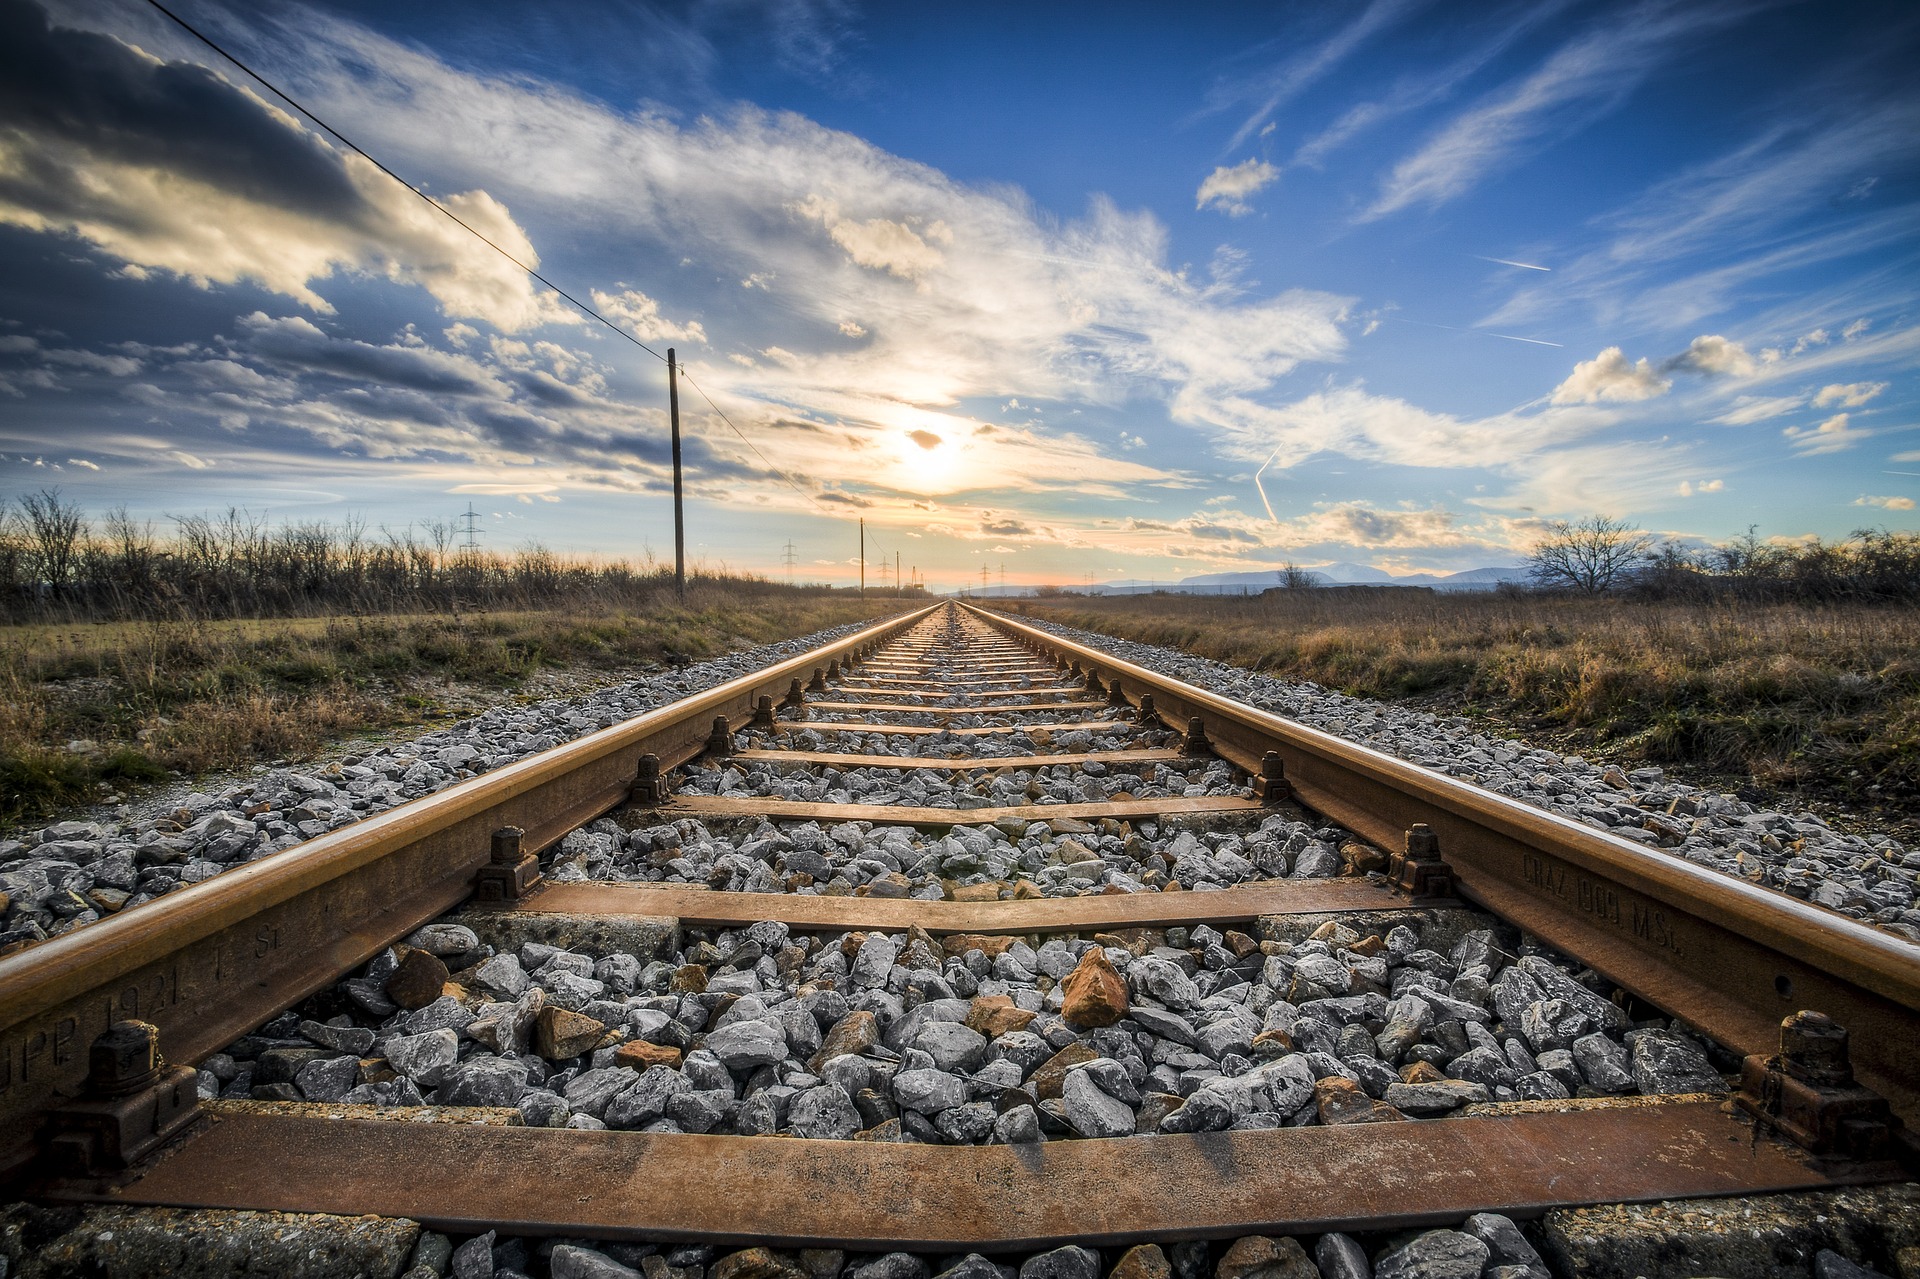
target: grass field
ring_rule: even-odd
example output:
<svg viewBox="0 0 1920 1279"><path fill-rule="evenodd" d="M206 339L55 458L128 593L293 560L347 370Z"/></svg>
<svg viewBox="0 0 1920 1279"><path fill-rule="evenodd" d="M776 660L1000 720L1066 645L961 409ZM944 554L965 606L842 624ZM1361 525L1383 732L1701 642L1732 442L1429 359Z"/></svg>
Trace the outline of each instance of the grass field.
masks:
<svg viewBox="0 0 1920 1279"><path fill-rule="evenodd" d="M537 685L542 673L610 677L680 654L697 659L893 612L901 600L782 592L736 594L719 587L696 587L684 606L667 595L651 607L602 611L571 609L531 612L0 627L0 825L38 818L134 785L306 755L339 738L442 720Z"/></svg>
<svg viewBox="0 0 1920 1279"><path fill-rule="evenodd" d="M1041 599L1013 605L1019 612L1134 640L1169 646L1284 678L1307 680L1351 694L1465 715L1493 729L1595 758L1676 766L1677 774L1775 802L1811 806L1855 824L1920 836L1920 611L1909 607L1704 604L1513 595L1351 590L1304 590L1254 597L1150 596Z"/></svg>

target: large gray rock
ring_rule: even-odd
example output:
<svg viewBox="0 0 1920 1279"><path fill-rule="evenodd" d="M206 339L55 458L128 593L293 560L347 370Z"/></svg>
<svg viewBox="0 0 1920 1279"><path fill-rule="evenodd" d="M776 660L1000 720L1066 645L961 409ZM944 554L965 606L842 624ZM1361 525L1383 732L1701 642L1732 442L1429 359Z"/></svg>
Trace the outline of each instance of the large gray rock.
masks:
<svg viewBox="0 0 1920 1279"><path fill-rule="evenodd" d="M641 1273L623 1265L597 1251L569 1244L560 1244L553 1248L549 1263L551 1279L641 1279Z"/></svg>
<svg viewBox="0 0 1920 1279"><path fill-rule="evenodd" d="M789 1051L786 1033L783 1027L771 1021L734 1021L706 1035L705 1047L730 1071L743 1074L761 1066L771 1065L786 1059Z"/></svg>
<svg viewBox="0 0 1920 1279"><path fill-rule="evenodd" d="M849 1094L839 1087L829 1083L799 1092L789 1101L788 1126L794 1136L819 1139L847 1139L862 1128L860 1116Z"/></svg>
<svg viewBox="0 0 1920 1279"><path fill-rule="evenodd" d="M1464 1233L1448 1230L1434 1230L1423 1233L1401 1248L1388 1252L1380 1258L1374 1273L1375 1279L1479 1279L1491 1255L1489 1247L1479 1239Z"/></svg>
<svg viewBox="0 0 1920 1279"><path fill-rule="evenodd" d="M1035 1255L1021 1265L1018 1279L1100 1279L1100 1262L1098 1254L1090 1249L1071 1245Z"/></svg>
<svg viewBox="0 0 1920 1279"><path fill-rule="evenodd" d="M529 1069L526 1064L515 1059L494 1057L477 1057L456 1067L447 1082L441 1086L438 1096L441 1104L467 1106L513 1106L528 1088Z"/></svg>
<svg viewBox="0 0 1920 1279"><path fill-rule="evenodd" d="M1634 1035L1631 1056L1631 1071L1634 1083L1640 1093L1651 1095L1667 1095L1701 1092L1723 1092L1727 1083L1693 1044L1670 1032L1649 1030Z"/></svg>
<svg viewBox="0 0 1920 1279"><path fill-rule="evenodd" d="M1136 1113L1125 1103L1103 1091L1086 1069L1076 1069L1065 1076L1062 1097L1068 1120L1073 1128L1084 1137L1116 1137L1133 1135Z"/></svg>
<svg viewBox="0 0 1920 1279"><path fill-rule="evenodd" d="M967 1099L967 1085L959 1077L939 1070L925 1068L900 1071L893 1080L894 1099L904 1108L931 1115L953 1106L962 1105Z"/></svg>

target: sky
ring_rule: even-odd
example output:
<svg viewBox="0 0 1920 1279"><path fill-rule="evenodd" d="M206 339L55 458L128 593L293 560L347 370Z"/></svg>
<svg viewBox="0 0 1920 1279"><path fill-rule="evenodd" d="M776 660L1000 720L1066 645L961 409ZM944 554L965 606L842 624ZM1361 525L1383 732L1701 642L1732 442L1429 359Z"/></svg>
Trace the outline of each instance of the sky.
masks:
<svg viewBox="0 0 1920 1279"><path fill-rule="evenodd" d="M176 12L469 227L353 153L142 0L0 0L0 499L54 485L95 514L118 505L166 530L172 517L239 507L271 522L345 519L399 531L477 511L487 547L670 559L673 539L665 351L681 360L689 561L710 568L852 582L864 518L872 582L895 556L934 587L1153 579L1352 561L1406 574L1518 563L1549 522L1603 514L1688 543L1920 528L1920 9L1911 4L1373 0L1184 6L741 0L545 5L177 0ZM587 317L521 265L598 311Z"/></svg>

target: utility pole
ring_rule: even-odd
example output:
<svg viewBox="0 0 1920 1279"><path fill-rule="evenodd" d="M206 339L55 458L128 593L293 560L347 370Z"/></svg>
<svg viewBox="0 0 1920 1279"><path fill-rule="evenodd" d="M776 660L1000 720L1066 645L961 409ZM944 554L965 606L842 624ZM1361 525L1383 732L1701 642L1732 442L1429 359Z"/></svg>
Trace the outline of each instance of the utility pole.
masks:
<svg viewBox="0 0 1920 1279"><path fill-rule="evenodd" d="M1000 593L1003 598L1006 594L1005 565L1001 560L999 567L999 577Z"/></svg>
<svg viewBox="0 0 1920 1279"><path fill-rule="evenodd" d="M860 579L859 592L860 598L864 599L866 561L865 555L864 519L862 516L859 521L860 542L859 563Z"/></svg>
<svg viewBox="0 0 1920 1279"><path fill-rule="evenodd" d="M470 500L467 510L459 517L464 523L465 540L461 545L461 549L476 553L479 548L477 539L479 535L476 522L479 515Z"/></svg>
<svg viewBox="0 0 1920 1279"><path fill-rule="evenodd" d="M677 390L677 366L674 348L669 348L667 354L669 386L675 541L675 578L678 595L684 601L686 594L686 578L685 573L682 452Z"/></svg>
<svg viewBox="0 0 1920 1279"><path fill-rule="evenodd" d="M901 594L903 589L900 571L901 553L896 551L894 570L894 579L895 595Z"/></svg>
<svg viewBox="0 0 1920 1279"><path fill-rule="evenodd" d="M981 590L983 595L987 592L989 583L989 569L987 565L983 563L981 570Z"/></svg>
<svg viewBox="0 0 1920 1279"><path fill-rule="evenodd" d="M795 566L795 547L790 538L785 545L783 557L789 581L789 585L793 585Z"/></svg>

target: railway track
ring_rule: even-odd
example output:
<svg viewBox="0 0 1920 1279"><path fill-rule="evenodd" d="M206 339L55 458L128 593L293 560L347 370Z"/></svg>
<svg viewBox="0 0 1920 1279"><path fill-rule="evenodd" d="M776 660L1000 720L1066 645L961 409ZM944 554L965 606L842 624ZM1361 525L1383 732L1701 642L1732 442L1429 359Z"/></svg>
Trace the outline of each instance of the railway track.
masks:
<svg viewBox="0 0 1920 1279"><path fill-rule="evenodd" d="M1026 1279L1255 1277L1590 1272L1569 1240L1582 1205L1740 1199L1878 1220L1854 1259L1920 1268L1911 1124L1920 1118L1920 961L1904 940L1199 690L999 615L947 603L914 612L0 960L0 1165L22 1201L121 1213L169 1209L370 1215L471 1239L454 1273L619 1274L620 1256L654 1279L921 1279L996 1279L1010 1260ZM98 1227L78 1227L46 1248L100 1251Z"/></svg>

